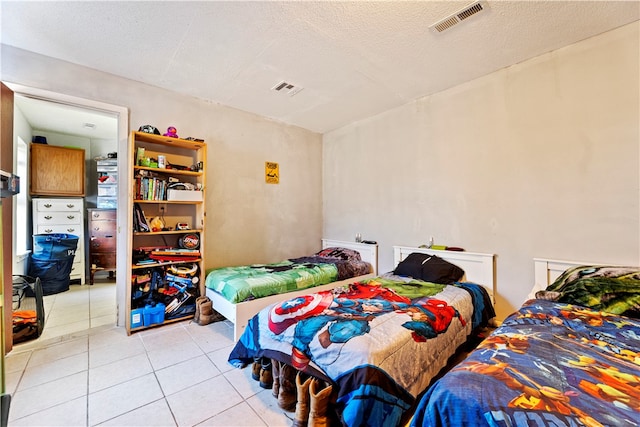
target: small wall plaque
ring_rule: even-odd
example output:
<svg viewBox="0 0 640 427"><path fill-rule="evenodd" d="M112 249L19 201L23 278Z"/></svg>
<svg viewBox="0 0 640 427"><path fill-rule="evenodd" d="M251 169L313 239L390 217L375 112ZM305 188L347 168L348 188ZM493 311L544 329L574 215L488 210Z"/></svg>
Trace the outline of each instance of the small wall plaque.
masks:
<svg viewBox="0 0 640 427"><path fill-rule="evenodd" d="M279 167L278 163L272 162L265 162L265 182L269 184L279 184Z"/></svg>

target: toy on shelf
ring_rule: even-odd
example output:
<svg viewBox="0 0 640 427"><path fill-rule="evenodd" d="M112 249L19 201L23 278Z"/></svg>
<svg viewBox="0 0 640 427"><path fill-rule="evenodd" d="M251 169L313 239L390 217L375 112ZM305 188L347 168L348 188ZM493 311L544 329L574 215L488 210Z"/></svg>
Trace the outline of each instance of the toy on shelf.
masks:
<svg viewBox="0 0 640 427"><path fill-rule="evenodd" d="M171 126L169 128L168 126L167 132L163 134L163 136L175 138L179 138L179 136L177 134L177 130L175 127Z"/></svg>

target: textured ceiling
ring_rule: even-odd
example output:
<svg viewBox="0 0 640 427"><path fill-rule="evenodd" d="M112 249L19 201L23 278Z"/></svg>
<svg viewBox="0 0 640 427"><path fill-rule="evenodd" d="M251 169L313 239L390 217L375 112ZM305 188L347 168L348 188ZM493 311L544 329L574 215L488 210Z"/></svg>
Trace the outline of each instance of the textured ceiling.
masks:
<svg viewBox="0 0 640 427"><path fill-rule="evenodd" d="M470 2L438 1L324 1L316 2L244 1L170 2L166 1L96 2L47 2L1 1L2 43L243 110L318 132L326 132L533 57L638 20L640 15L640 3L636 1L488 1L486 10L441 33L428 29L430 25L467 6ZM272 87L283 80L305 88L294 96L272 91Z"/></svg>

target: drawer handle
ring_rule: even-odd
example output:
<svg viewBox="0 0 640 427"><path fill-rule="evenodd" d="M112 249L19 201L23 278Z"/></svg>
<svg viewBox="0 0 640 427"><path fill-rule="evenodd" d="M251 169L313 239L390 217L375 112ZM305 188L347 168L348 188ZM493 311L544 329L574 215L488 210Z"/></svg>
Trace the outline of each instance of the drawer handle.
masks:
<svg viewBox="0 0 640 427"><path fill-rule="evenodd" d="M73 204L67 204L68 209L69 208L72 208L76 206Z"/></svg>
<svg viewBox="0 0 640 427"><path fill-rule="evenodd" d="M94 213L93 216L95 218L99 218L100 216L100 214L98 213Z"/></svg>
<svg viewBox="0 0 640 427"><path fill-rule="evenodd" d="M66 230L70 233L71 233L76 230L73 228L69 228Z"/></svg>
<svg viewBox="0 0 640 427"><path fill-rule="evenodd" d="M71 220L75 218L75 216L73 215L68 215L67 218Z"/></svg>
<svg viewBox="0 0 640 427"><path fill-rule="evenodd" d="M96 226L95 228L94 226L94 231L99 231L100 229L100 227Z"/></svg>
<svg viewBox="0 0 640 427"><path fill-rule="evenodd" d="M45 229L45 231L44 229L45 233L52 233L53 230L51 229Z"/></svg>
<svg viewBox="0 0 640 427"><path fill-rule="evenodd" d="M51 208L52 206L52 204L48 203L47 203L43 205L45 208Z"/></svg>
<svg viewBox="0 0 640 427"><path fill-rule="evenodd" d="M48 215L44 217L46 220L49 220L53 218L53 217Z"/></svg>

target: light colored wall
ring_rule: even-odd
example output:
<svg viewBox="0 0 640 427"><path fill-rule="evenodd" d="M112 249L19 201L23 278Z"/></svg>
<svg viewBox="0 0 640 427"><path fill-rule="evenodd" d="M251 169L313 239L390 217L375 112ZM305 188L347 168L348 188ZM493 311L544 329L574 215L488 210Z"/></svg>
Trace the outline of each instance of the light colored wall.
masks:
<svg viewBox="0 0 640 427"><path fill-rule="evenodd" d="M279 261L287 257L299 256L320 249L322 226L321 135L299 128L285 125L255 115L118 77L8 46L2 45L2 80L8 82L129 108L131 129L137 130L142 124L151 124L163 131L169 126L175 126L181 137L191 136L204 139L208 142L206 219L207 237L205 250L207 267L257 262ZM279 162L281 176L279 185L264 184L264 161Z"/></svg>
<svg viewBox="0 0 640 427"><path fill-rule="evenodd" d="M324 235L331 238L352 238L356 232L380 243L380 271L392 270L393 245L420 245L435 237L435 243L497 254L498 316L502 318L520 305L533 285L533 256L639 265L640 260L639 193L639 80L639 22L621 28L513 66L323 135L323 205Z"/></svg>

